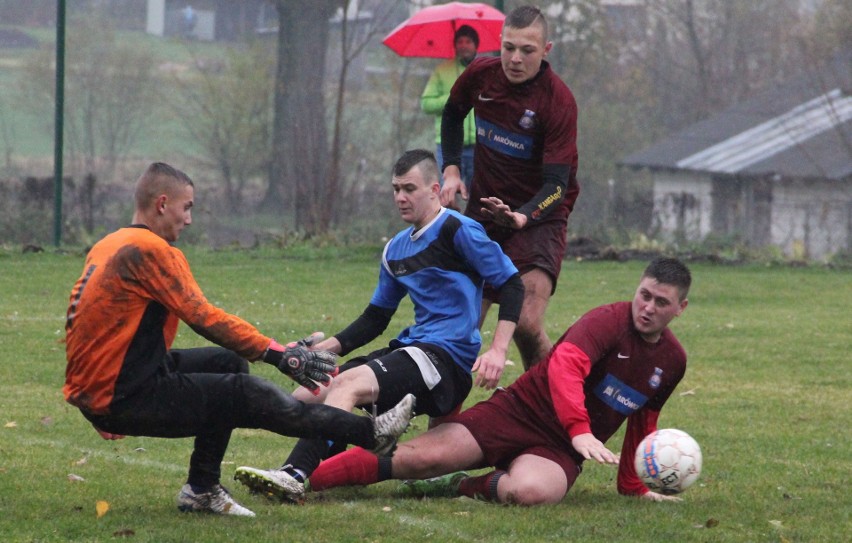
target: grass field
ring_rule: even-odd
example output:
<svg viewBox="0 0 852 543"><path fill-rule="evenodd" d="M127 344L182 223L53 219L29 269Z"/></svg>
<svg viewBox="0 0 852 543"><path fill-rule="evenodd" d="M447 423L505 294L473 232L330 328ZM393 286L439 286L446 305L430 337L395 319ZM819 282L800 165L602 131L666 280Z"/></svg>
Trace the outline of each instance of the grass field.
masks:
<svg viewBox="0 0 852 543"><path fill-rule="evenodd" d="M684 502L655 504L616 495L614 469L590 464L566 498L558 505L529 508L497 506L463 498L420 500L404 497L393 483L312 494L304 507L279 506L250 495L239 485L230 485L235 497L259 515L254 519L179 514L173 500L185 477L192 441L134 438L113 442L102 441L78 412L63 402L64 350L61 342L68 293L82 266L82 252L14 254L0 251L0 511L0 538L5 542L89 541L260 541L529 542L546 541L793 542L848 541L852 533L851 477L852 373L848 350L852 347L852 273L818 268L693 265L694 282L688 310L672 325L690 355L687 375L665 409L659 424L688 430L704 448L704 471L698 483L684 494ZM310 251L206 251L185 249L198 280L212 302L257 324L260 329L281 339L297 338L319 328L333 334L361 312L372 291L379 249ZM583 312L597 305L631 296L644 263L568 262L548 313L548 334L554 339ZM222 467L227 479L237 465L275 466L283 460L294 441L261 431L237 430ZM252 370L290 389L292 385L272 367L260 364ZM383 341L411 320L407 305L399 311ZM183 327L176 346L197 346L204 341ZM519 375L519 364L509 367L504 385ZM100 500L110 508L100 519L95 509ZM422 431L426 421L416 420L409 435ZM486 342L493 327L493 314L485 328ZM476 390L467 404L486 396ZM618 450L621 433L609 445Z"/></svg>

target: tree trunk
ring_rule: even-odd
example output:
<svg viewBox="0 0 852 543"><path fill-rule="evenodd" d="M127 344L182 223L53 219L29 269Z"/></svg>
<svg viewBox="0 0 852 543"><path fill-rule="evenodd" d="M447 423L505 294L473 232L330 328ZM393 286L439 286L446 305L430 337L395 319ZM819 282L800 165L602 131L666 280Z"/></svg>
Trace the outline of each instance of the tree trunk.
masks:
<svg viewBox="0 0 852 543"><path fill-rule="evenodd" d="M329 31L328 21L343 0L275 0L279 23L277 46L277 71L275 81L273 136L273 154L268 190L263 203L265 209L278 211L291 210L296 228L302 230L309 236L323 230L309 211L311 206L321 203L328 151L327 131L323 90L326 54Z"/></svg>
<svg viewBox="0 0 852 543"><path fill-rule="evenodd" d="M331 143L329 167L328 167L323 200L312 207L313 215L317 217L321 225L329 226L337 215L338 201L342 187L341 179L342 141L342 127L346 86L346 81L350 60L347 55L349 46L347 34L348 27L346 15L341 19L341 29L340 52L342 60L337 82L337 86ZM344 0L344 15L348 8L349 0Z"/></svg>
<svg viewBox="0 0 852 543"><path fill-rule="evenodd" d="M686 0L685 6L686 10L684 23L688 34L688 40L695 62L697 76L695 81L697 98L694 121L705 118L709 111L710 72L707 58L708 54L704 52L704 47L699 36L698 27L699 24L693 0Z"/></svg>

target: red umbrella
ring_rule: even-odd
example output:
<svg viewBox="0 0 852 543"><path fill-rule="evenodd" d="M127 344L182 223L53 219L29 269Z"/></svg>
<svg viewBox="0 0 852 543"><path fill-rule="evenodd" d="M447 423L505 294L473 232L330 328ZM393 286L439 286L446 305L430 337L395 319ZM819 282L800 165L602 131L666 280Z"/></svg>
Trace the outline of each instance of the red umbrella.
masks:
<svg viewBox="0 0 852 543"><path fill-rule="evenodd" d="M400 56L409 57L450 58L454 56L454 33L461 25L469 25L477 31L480 41L478 49L479 53L499 51L501 43L500 36L505 15L494 7L481 3L450 2L446 4L436 5L424 8L402 23L384 38L383 43Z"/></svg>

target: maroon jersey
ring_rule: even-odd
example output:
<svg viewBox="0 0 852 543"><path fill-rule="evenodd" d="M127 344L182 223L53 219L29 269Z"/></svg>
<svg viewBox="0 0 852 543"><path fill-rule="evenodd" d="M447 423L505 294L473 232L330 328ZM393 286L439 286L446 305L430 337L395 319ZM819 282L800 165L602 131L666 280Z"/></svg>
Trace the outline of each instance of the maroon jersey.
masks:
<svg viewBox="0 0 852 543"><path fill-rule="evenodd" d="M628 426L622 448L618 476L618 490L626 494L641 494L646 492L633 467L634 451L644 436L655 431L659 412L685 373L686 353L669 328L664 330L659 340L653 344L644 341L633 325L630 302L618 302L591 310L570 327L554 347L549 357L523 374L507 389L536 416L537 421L555 436L562 436L570 449L570 438L590 431L599 441L606 442L627 418ZM575 451L574 456L580 461L582 457Z"/></svg>
<svg viewBox="0 0 852 543"><path fill-rule="evenodd" d="M466 114L473 107L475 115L477 136L474 158L474 176L466 213L480 222L483 218L479 201L481 197L496 196L513 209L518 208L532 199L543 185L542 168L544 164L568 165L571 169L565 197L560 206L541 220L567 220L579 192L576 176L578 157L576 142L577 130L577 107L574 97L569 89L552 70L547 62L543 62L539 74L529 81L519 84L511 84L504 73L498 57L480 57L469 65L453 86L448 102L453 104Z"/></svg>

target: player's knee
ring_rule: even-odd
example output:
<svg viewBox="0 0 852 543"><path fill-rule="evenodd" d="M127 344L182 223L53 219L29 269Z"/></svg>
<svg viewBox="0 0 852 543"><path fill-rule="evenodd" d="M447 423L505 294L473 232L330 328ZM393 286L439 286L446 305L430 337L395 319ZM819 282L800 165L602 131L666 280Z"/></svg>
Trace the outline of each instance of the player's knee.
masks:
<svg viewBox="0 0 852 543"><path fill-rule="evenodd" d="M232 351L225 349L221 349L217 356L219 365L223 369L222 373L249 373L249 365L248 361Z"/></svg>
<svg viewBox="0 0 852 543"><path fill-rule="evenodd" d="M540 328L532 326L528 323L521 323L519 322L514 333L514 339L519 345L523 344L525 346L533 345L539 342Z"/></svg>
<svg viewBox="0 0 852 543"><path fill-rule="evenodd" d="M378 401L379 388L371 369L366 366L361 366L350 370L342 372L333 379L328 390L328 394L333 396L339 400L344 401L353 405L368 405Z"/></svg>
<svg viewBox="0 0 852 543"><path fill-rule="evenodd" d="M525 327L518 327L515 332L514 339L520 353L525 363L535 364L547 355L551 347L550 341L541 328Z"/></svg>
<svg viewBox="0 0 852 543"><path fill-rule="evenodd" d="M533 505L554 504L560 502L566 492L548 486L536 481L522 481L518 483L513 482L507 493L507 502L519 505Z"/></svg>
<svg viewBox="0 0 852 543"><path fill-rule="evenodd" d="M357 382L359 377L358 372L354 370L345 371L340 373L334 377L330 386L333 388L345 388L353 386L353 384Z"/></svg>
<svg viewBox="0 0 852 543"><path fill-rule="evenodd" d="M296 416L305 405L290 394L271 382L264 379L249 375L244 375L241 379L243 401L246 413L252 413L258 416Z"/></svg>
<svg viewBox="0 0 852 543"><path fill-rule="evenodd" d="M521 314L515 330L515 337L528 338L531 340L536 340L543 335L544 323L543 315L526 313L522 312Z"/></svg>

